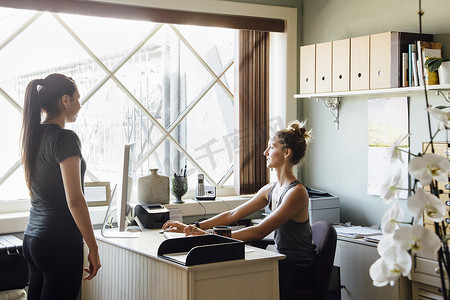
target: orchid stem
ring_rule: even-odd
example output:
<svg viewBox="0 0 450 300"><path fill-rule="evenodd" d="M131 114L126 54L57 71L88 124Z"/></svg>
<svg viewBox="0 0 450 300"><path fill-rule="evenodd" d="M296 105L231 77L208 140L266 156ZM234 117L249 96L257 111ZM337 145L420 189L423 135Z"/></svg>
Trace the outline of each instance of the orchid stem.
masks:
<svg viewBox="0 0 450 300"><path fill-rule="evenodd" d="M398 151L403 152L415 157L417 156L419 156L413 153L408 150L409 151L405 150L401 149L403 148L397 147Z"/></svg>
<svg viewBox="0 0 450 300"><path fill-rule="evenodd" d="M432 153L434 153L433 141L436 136L440 131L440 129L437 130L434 135L431 136L431 130L430 128L430 133L431 139L429 143L427 145L424 151L424 153L427 152L428 149L431 144L432 147ZM429 115L428 116L429 118Z"/></svg>

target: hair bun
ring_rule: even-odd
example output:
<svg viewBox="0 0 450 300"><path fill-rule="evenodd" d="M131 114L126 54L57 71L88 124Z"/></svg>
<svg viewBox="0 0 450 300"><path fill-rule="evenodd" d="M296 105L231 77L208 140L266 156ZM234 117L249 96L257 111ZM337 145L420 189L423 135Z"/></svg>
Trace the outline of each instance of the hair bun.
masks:
<svg viewBox="0 0 450 300"><path fill-rule="evenodd" d="M294 133L298 134L300 138L304 138L307 143L309 143L312 137L312 131L306 131L305 127L306 123L306 120L301 122L297 120L295 120L288 125L288 129L292 130Z"/></svg>
<svg viewBox="0 0 450 300"><path fill-rule="evenodd" d="M288 129L289 129L298 134L301 136L303 136L306 131L306 129L304 127L305 124L298 121L293 121L288 125Z"/></svg>

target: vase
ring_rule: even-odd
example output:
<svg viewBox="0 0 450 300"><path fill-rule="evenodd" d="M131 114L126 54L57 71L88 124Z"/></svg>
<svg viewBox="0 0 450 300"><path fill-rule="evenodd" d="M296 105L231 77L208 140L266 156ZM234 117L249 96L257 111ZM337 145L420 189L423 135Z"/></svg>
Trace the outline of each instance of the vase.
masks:
<svg viewBox="0 0 450 300"><path fill-rule="evenodd" d="M138 183L138 202L144 204L157 203L161 204L165 204L169 203L169 178L166 176L160 175L157 173L158 169L150 169L150 174L146 176L140 177Z"/></svg>
<svg viewBox="0 0 450 300"><path fill-rule="evenodd" d="M441 65L438 70L439 80L439 84L450 84L450 61L443 61Z"/></svg>
<svg viewBox="0 0 450 300"><path fill-rule="evenodd" d="M184 203L181 199L183 195L185 195L188 189L187 178L188 177L180 176L172 176L171 179L171 191L172 195L174 195L176 199L177 200L172 203Z"/></svg>

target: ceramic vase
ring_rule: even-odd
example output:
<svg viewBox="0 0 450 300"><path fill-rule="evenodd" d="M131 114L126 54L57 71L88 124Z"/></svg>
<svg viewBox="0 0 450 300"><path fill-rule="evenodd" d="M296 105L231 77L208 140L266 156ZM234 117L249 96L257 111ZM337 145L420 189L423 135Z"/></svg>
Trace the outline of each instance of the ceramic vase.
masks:
<svg viewBox="0 0 450 300"><path fill-rule="evenodd" d="M139 178L138 185L138 202L143 204L156 203L165 204L169 203L169 178L166 176L160 175L157 173L158 169L150 169L150 174L146 176Z"/></svg>

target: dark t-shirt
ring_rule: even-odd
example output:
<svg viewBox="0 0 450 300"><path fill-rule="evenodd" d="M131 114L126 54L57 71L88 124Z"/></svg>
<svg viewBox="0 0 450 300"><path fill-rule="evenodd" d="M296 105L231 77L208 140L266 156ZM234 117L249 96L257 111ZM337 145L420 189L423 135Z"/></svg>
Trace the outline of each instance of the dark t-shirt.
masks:
<svg viewBox="0 0 450 300"><path fill-rule="evenodd" d="M66 244L78 244L82 243L82 236L69 210L66 197L59 163L71 156L79 156L81 159L81 182L84 187L84 176L86 169L86 164L81 154L81 143L76 133L70 130L63 129L59 126L55 124L41 124L42 132L42 137L36 157L31 169L31 205L29 221L25 233L27 235L50 241Z"/></svg>

